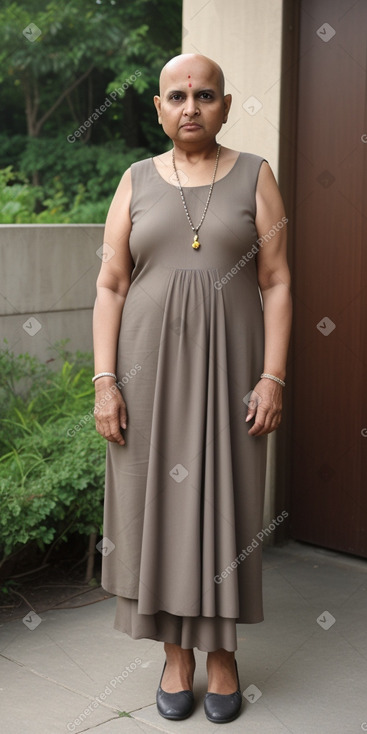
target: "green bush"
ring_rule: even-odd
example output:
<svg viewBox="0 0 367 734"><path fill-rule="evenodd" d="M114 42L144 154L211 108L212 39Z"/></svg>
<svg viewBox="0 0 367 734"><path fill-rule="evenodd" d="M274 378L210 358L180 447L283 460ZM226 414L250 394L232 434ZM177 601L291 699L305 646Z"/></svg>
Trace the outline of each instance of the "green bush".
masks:
<svg viewBox="0 0 367 734"><path fill-rule="evenodd" d="M23 153L19 160L19 167L30 179L34 171L37 171L45 191L50 193L55 185L55 181L61 182L69 201L69 206L74 201L74 197L78 194L80 185L84 186L88 201L98 202L101 198L112 197L120 179L124 172L133 162L149 156L149 151L144 148L129 148L123 140L107 142L101 145L85 144L79 141L70 144L63 134L55 138L40 138L28 139Z"/></svg>
<svg viewBox="0 0 367 734"><path fill-rule="evenodd" d="M33 221L29 218L30 212L34 211L38 197L42 195L42 190L38 187L31 187L28 182L24 174L16 174L12 169L12 165L0 170L0 223L4 224L27 221Z"/></svg>
<svg viewBox="0 0 367 734"><path fill-rule="evenodd" d="M111 141L102 145L83 144L79 142L72 144L68 143L64 135L51 139L23 139L24 148L22 154L18 156L17 165L18 172L9 164L0 171L0 223L103 223L116 188L123 174L133 162L149 157L151 153L146 148L128 148L123 141ZM8 160L1 152L10 148L9 139L0 135L0 159ZM34 186L31 182L35 170L42 185ZM20 145L19 135L17 141Z"/></svg>
<svg viewBox="0 0 367 734"><path fill-rule="evenodd" d="M0 171L0 224L39 223L104 223L112 197L112 192L109 197L102 198L97 202L87 200L88 195L83 185L79 184L73 202L69 205L69 199L64 190L61 181L55 177L47 195L42 186L34 187L23 174L14 172L10 166Z"/></svg>
<svg viewBox="0 0 367 734"><path fill-rule="evenodd" d="M0 352L0 410L2 416L0 434L0 553L1 563L24 548L25 544L36 544L42 552L51 545L66 540L74 533L86 536L93 532L102 533L105 456L105 440L96 432L93 417L92 355L78 352L73 356L65 350L65 342L54 346L58 357L45 364L27 354L16 356L5 346Z"/></svg>

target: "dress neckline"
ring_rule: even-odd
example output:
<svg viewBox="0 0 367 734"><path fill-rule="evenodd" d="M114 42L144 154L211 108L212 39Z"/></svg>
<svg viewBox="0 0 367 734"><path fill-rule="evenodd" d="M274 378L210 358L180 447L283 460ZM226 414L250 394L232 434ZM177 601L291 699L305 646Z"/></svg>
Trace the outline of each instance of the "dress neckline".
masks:
<svg viewBox="0 0 367 734"><path fill-rule="evenodd" d="M240 158L244 154L240 151L233 165L230 169L225 175L220 178L215 180L215 184L219 183L228 177L232 172L235 168ZM156 174L162 181L172 188L178 188L177 184L171 183L163 178L159 172L154 162L153 157L150 158L150 159ZM190 189L209 188L211 184L207 184L195 186L182 186L183 189Z"/></svg>

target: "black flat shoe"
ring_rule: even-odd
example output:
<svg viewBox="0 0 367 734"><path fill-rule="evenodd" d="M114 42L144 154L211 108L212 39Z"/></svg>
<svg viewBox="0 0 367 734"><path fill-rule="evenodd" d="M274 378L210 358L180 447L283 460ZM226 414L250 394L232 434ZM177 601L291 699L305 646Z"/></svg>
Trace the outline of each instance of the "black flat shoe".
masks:
<svg viewBox="0 0 367 734"><path fill-rule="evenodd" d="M161 684L166 666L166 662L165 661L158 689L156 695L156 703L159 714L165 718L173 720L179 720L184 719L191 715L194 707L194 696L192 691L188 690L184 690L174 693L168 693L161 689Z"/></svg>
<svg viewBox="0 0 367 734"><path fill-rule="evenodd" d="M220 694L207 692L204 699L204 709L207 719L214 723L227 723L233 721L240 713L242 702L242 695L240 689L240 685L236 660L235 660L238 688L234 693L228 694Z"/></svg>

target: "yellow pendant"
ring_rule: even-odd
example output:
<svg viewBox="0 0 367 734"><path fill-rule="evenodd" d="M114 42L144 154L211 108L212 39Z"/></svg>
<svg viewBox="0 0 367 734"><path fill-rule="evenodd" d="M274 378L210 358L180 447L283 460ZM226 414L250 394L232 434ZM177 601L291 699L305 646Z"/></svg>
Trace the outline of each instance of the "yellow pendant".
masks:
<svg viewBox="0 0 367 734"><path fill-rule="evenodd" d="M200 242L198 240L198 235L196 234L194 238L194 240L192 244L192 248L197 249L200 247Z"/></svg>

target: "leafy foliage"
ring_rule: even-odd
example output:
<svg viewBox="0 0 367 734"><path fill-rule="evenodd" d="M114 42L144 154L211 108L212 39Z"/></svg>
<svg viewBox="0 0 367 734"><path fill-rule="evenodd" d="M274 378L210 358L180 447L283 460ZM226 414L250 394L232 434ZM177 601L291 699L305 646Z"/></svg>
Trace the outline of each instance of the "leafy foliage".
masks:
<svg viewBox="0 0 367 734"><path fill-rule="evenodd" d="M54 0L32 1L13 3L4 8L0 16L0 26L2 30L2 41L0 59L3 67L22 91L25 99L29 135L37 136L45 122L69 93L89 76L94 69L109 70L112 62L123 55L126 62L133 57L137 41L147 33L148 28L139 17L138 9L142 10L147 0L137 0L133 3L92 3L88 0L82 0L59 3Z"/></svg>
<svg viewBox="0 0 367 734"><path fill-rule="evenodd" d="M0 549L3 560L15 553L25 544L34 543L42 550L57 540L65 541L74 533L88 535L92 532L101 532L102 523L105 457L105 442L95 430L93 412L93 389L90 378L92 371L92 355L79 353L70 356L62 343L56 346L58 356L53 363L45 364L27 354L16 357L6 346L0 351L0 409L2 417L0 435L0 499L2 510L0 517Z"/></svg>
<svg viewBox="0 0 367 734"><path fill-rule="evenodd" d="M147 151L143 149L127 149L123 141L106 143L106 145L72 146L64 139L41 139L35 138L30 140L19 162L21 172L16 173L10 165L0 171L0 223L53 223L104 222L113 194L124 171L135 161L147 157ZM41 174L42 185L34 186L29 181L35 165ZM4 138L0 136L0 152L4 145Z"/></svg>
<svg viewBox="0 0 367 734"><path fill-rule="evenodd" d="M6 192L9 203L4 221L18 222L51 221L64 222L103 221L118 180L132 161L162 152L167 146L167 139L157 121L152 99L157 90L160 69L169 58L180 52L182 0L82 0L59 3L55 0L21 0L17 3L5 0L0 7L0 105L6 112L3 116L3 135L0 141L0 169L12 166L18 177L7 181L7 186L26 185L24 174L35 189L34 196L24 188ZM123 93L115 96L108 108L71 143L70 139L117 88L123 88Z"/></svg>
<svg viewBox="0 0 367 734"><path fill-rule="evenodd" d="M41 195L42 191L39 187L33 187L28 184L26 177L22 174L16 175L12 170L12 166L8 167L0 171L0 223L10 223L26 221L32 221L29 214L34 211L37 201L37 197Z"/></svg>

